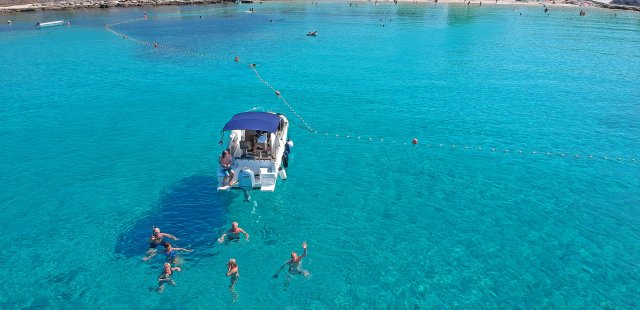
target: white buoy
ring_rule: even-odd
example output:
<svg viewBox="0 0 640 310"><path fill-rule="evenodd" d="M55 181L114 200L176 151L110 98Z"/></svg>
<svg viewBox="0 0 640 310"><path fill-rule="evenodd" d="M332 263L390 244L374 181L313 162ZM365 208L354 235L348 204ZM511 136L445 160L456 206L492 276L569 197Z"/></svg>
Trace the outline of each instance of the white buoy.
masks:
<svg viewBox="0 0 640 310"><path fill-rule="evenodd" d="M289 140L288 139L287 144L289 147L290 148L292 148L294 145L293 141Z"/></svg>
<svg viewBox="0 0 640 310"><path fill-rule="evenodd" d="M278 174L282 180L286 180L287 176L286 171L284 169L280 169L278 172Z"/></svg>

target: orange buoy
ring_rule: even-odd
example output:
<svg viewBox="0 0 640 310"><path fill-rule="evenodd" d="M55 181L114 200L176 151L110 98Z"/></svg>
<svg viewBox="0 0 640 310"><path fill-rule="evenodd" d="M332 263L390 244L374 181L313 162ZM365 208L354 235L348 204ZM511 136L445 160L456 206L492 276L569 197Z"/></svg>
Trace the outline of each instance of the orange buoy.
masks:
<svg viewBox="0 0 640 310"><path fill-rule="evenodd" d="M418 139L416 138L415 138L412 140L412 144L415 145L419 144L418 143Z"/></svg>
<svg viewBox="0 0 640 310"><path fill-rule="evenodd" d="M238 62L239 61L239 57L237 55L234 60L236 61L234 62Z"/></svg>
<svg viewBox="0 0 640 310"><path fill-rule="evenodd" d="M276 96L280 96L281 95L279 91L276 90L275 92Z"/></svg>

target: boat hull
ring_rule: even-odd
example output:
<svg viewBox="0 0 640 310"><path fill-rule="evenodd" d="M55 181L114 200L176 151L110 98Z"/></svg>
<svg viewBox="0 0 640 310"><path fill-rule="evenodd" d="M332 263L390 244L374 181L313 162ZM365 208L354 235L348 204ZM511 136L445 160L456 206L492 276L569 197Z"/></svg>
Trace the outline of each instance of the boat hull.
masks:
<svg viewBox="0 0 640 310"><path fill-rule="evenodd" d="M44 28L48 27L61 26L65 24L65 21L61 20L59 21L48 22L42 23L38 23L36 26L36 28Z"/></svg>

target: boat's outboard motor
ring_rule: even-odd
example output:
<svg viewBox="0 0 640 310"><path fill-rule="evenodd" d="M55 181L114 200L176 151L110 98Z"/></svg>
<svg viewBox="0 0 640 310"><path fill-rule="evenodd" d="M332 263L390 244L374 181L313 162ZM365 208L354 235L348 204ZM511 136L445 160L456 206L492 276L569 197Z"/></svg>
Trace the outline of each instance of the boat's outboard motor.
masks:
<svg viewBox="0 0 640 310"><path fill-rule="evenodd" d="M238 174L238 180L239 186L242 190L244 194L246 203L247 202L251 200L250 194L250 191L254 188L255 184L255 178L254 174L252 170L246 167L242 168Z"/></svg>

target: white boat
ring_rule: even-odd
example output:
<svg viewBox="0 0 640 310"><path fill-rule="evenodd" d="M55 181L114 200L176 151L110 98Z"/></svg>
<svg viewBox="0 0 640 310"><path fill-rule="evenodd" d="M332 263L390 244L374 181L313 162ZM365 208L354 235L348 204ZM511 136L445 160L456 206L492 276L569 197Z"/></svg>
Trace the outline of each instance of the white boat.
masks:
<svg viewBox="0 0 640 310"><path fill-rule="evenodd" d="M270 112L244 112L233 116L222 129L222 137L228 132L228 141L225 149L229 151L233 161L232 168L234 176L230 186L222 183L225 176L220 166L218 169L218 190L227 190L233 188L238 188L244 191L246 201L250 200L249 191L256 188L262 191L273 192L278 178L285 180L290 150L293 144L288 138L289 120L283 115Z"/></svg>
<svg viewBox="0 0 640 310"><path fill-rule="evenodd" d="M34 27L39 28L49 27L56 26L61 26L65 24L65 22L64 20L60 20L58 21L46 22L42 23L38 22Z"/></svg>

